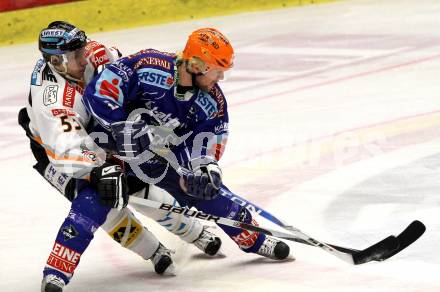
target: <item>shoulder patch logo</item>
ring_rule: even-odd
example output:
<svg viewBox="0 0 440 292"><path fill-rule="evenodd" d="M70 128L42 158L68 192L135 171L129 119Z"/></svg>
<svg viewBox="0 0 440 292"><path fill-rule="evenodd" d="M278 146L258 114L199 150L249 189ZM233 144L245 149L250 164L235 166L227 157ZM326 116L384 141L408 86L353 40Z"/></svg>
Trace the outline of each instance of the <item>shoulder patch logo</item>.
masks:
<svg viewBox="0 0 440 292"><path fill-rule="evenodd" d="M43 94L43 104L46 106L53 104L57 102L57 99L58 85L50 85L46 87Z"/></svg>

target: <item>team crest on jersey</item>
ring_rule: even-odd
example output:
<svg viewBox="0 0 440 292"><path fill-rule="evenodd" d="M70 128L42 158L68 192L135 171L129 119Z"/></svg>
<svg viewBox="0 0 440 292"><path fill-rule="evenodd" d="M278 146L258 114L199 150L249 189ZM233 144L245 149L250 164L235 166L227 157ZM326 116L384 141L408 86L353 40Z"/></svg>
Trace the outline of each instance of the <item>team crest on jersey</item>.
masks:
<svg viewBox="0 0 440 292"><path fill-rule="evenodd" d="M43 94L43 104L46 106L53 104L57 102L57 99L58 85L50 85L46 87Z"/></svg>

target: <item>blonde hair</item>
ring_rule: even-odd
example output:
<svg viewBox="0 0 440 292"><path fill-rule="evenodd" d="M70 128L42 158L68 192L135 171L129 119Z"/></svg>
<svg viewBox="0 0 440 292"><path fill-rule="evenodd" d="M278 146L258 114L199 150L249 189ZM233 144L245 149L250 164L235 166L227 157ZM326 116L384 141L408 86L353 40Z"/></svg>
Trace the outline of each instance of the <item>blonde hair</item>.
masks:
<svg viewBox="0 0 440 292"><path fill-rule="evenodd" d="M183 54L184 53L180 52L176 54L177 56L176 65L179 66L185 63L187 70L189 70L194 66L198 67L202 70L200 71L205 71L207 67L206 63L201 59L197 57L190 57L189 59L185 59L183 58Z"/></svg>

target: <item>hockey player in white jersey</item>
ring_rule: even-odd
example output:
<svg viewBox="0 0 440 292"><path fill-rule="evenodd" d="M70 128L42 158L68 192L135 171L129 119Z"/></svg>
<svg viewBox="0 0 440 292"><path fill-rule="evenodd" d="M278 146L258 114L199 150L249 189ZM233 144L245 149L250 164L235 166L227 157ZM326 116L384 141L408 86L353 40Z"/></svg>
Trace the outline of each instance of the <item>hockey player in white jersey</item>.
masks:
<svg viewBox="0 0 440 292"><path fill-rule="evenodd" d="M65 22L56 21L52 23L40 33L39 48L44 57L37 62L31 77L31 89L26 110L20 111L19 120L31 140L31 149L38 163L33 167L72 202L71 210L60 229L43 273L42 291L61 291L73 275L82 254L92 239L96 229L101 226L116 242L138 254L145 259L151 259L157 273L173 272L173 265L169 250L164 247L151 232L147 230L126 206L129 192L144 196L149 193L149 198L173 203L174 199L167 193L153 188L150 192L148 186L133 182L128 182L119 165L109 160L107 153L95 144L92 138L88 136L89 117L81 101L84 84L84 76L91 76L86 69L93 71L98 65L110 62L113 56L110 50L95 42L90 42L86 48L87 39L84 32ZM222 245L220 239L204 229L198 221L192 221L186 217L174 217L153 213L148 215L185 240L194 244L208 254L214 255Z"/></svg>

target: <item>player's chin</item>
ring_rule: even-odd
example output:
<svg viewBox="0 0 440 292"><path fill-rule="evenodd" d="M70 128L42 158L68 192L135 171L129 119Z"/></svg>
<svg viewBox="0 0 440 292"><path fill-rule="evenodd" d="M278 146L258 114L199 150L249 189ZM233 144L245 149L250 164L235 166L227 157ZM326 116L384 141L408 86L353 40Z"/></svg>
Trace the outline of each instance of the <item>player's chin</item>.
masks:
<svg viewBox="0 0 440 292"><path fill-rule="evenodd" d="M214 82L212 83L211 83L205 86L201 87L202 91L206 92L210 92L215 85L216 83Z"/></svg>
<svg viewBox="0 0 440 292"><path fill-rule="evenodd" d="M78 71L76 72L75 72L71 74L70 75L75 78L79 80L82 80L84 75L84 71Z"/></svg>

